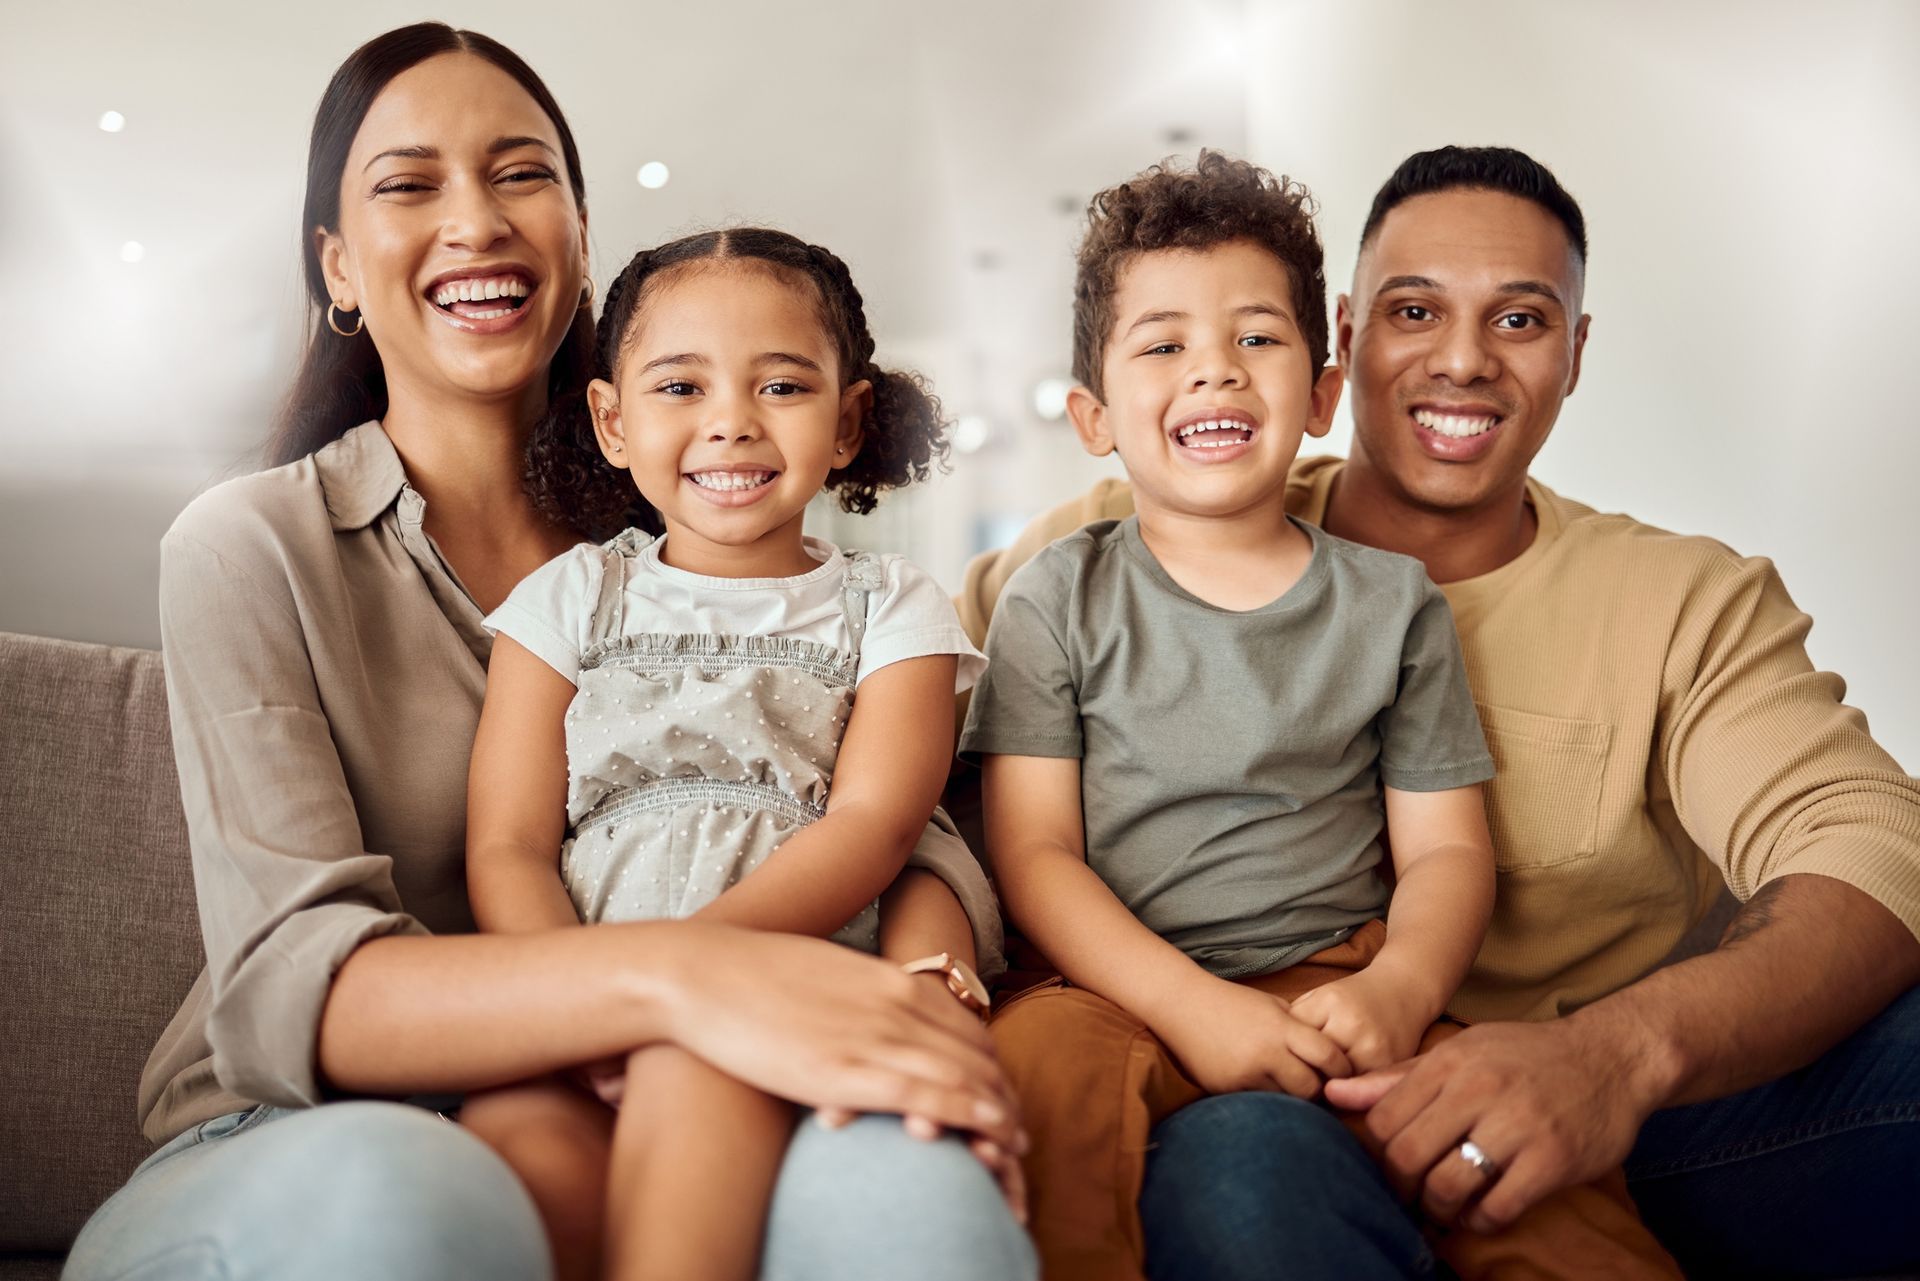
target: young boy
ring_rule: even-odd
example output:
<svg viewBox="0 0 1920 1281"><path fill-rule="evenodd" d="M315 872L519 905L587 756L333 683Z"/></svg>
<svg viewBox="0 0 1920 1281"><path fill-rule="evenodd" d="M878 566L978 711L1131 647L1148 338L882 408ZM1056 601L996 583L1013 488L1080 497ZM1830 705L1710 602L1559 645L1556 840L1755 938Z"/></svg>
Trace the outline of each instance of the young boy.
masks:
<svg viewBox="0 0 1920 1281"><path fill-rule="evenodd" d="M1327 432L1342 385L1328 358L1323 258L1306 190L1245 163L1204 152L1192 171L1159 166L1094 198L1076 284L1073 424L1091 454L1119 453L1133 487L1137 516L1094 524L1050 546L1011 579L990 626L988 672L974 696L960 750L983 764L987 838L1007 912L1063 977L1015 999L995 1023L996 1046L1020 1096L1034 1145L1028 1160L1032 1224L1049 1281L1139 1277L1144 1249L1135 1208L1152 1124L1205 1094L1259 1088L1312 1099L1324 1081L1407 1059L1427 1041L1478 948L1492 909L1494 863L1478 785L1493 776L1445 600L1415 560L1337 540L1284 514L1284 484L1303 437ZM1619 1192L1576 1189L1494 1239L1453 1232L1439 1251L1462 1275L1678 1276Z"/></svg>

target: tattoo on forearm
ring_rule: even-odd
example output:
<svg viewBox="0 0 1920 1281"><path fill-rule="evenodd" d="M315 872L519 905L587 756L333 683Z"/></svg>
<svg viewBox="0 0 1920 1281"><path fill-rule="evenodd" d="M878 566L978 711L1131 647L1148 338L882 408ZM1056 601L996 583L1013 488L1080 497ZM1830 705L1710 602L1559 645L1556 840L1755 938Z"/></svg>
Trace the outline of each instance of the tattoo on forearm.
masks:
<svg viewBox="0 0 1920 1281"><path fill-rule="evenodd" d="M1774 922L1777 899L1785 889L1785 880L1774 880L1765 885L1751 897L1729 924L1722 936L1719 947L1724 948L1735 946L1759 933Z"/></svg>

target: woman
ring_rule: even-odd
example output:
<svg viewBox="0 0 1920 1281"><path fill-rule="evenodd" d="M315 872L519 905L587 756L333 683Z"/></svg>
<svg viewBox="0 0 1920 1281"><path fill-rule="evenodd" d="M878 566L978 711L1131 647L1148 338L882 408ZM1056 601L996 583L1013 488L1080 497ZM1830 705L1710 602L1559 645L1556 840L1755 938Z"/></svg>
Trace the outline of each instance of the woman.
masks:
<svg viewBox="0 0 1920 1281"><path fill-rule="evenodd" d="M598 1189L554 1186L421 1107L365 1100L459 1093L571 1067L648 1044L673 1044L770 1093L819 1107L921 1115L1014 1151L1022 1140L982 1028L942 985L823 942L677 922L606 926L538 938L472 935L462 876L466 770L491 644L479 621L523 576L591 531L536 506L524 487L530 429L552 392L578 384L592 343L583 182L572 135L546 88L515 54L485 37L427 23L382 35L350 56L329 85L314 125L303 228L309 291L322 309L277 447L284 466L213 489L185 512L163 542L161 608L173 726L209 964L153 1054L141 1087L142 1128L163 1146L91 1220L70 1256L67 1276L531 1277L592 1272ZM780 1177L764 1257L768 1277L1032 1276L1031 1253L986 1172L957 1141L918 1143L891 1117L871 1116L837 1131L804 1124ZM921 854L959 879L936 833Z"/></svg>

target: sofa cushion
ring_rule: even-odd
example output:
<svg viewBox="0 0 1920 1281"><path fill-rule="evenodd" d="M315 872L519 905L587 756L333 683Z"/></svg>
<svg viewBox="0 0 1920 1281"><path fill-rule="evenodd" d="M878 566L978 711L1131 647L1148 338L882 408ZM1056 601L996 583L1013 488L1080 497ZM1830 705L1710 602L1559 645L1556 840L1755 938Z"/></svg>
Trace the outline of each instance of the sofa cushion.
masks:
<svg viewBox="0 0 1920 1281"><path fill-rule="evenodd" d="M135 1124L135 1088L148 1053L204 962L158 653L0 633L0 975L4 975L5 1036L0 1038L0 1251L64 1251L93 1209L120 1184L149 1150Z"/></svg>

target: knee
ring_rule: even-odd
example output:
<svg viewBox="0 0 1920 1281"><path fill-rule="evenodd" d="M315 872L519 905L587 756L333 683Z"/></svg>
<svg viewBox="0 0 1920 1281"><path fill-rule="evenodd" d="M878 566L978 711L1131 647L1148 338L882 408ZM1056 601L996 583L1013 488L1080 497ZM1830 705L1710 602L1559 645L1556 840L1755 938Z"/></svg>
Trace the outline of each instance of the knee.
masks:
<svg viewBox="0 0 1920 1281"><path fill-rule="evenodd" d="M306 1239L300 1250L310 1258L333 1259L332 1275L400 1278L545 1277L551 1269L543 1228L530 1197L505 1163L478 1138L456 1125L419 1109L390 1103L350 1102L328 1105L277 1124L306 1123L295 1147L314 1184L304 1195L299 1234Z"/></svg>
<svg viewBox="0 0 1920 1281"><path fill-rule="evenodd" d="M805 1119L797 1129L779 1178L769 1220L766 1254L766 1281L845 1281L910 1275L932 1281L1020 1281L1038 1275L1033 1249L988 1173L954 1137L926 1143L907 1135L897 1117L868 1115L839 1130L827 1130Z"/></svg>
<svg viewBox="0 0 1920 1281"><path fill-rule="evenodd" d="M1335 1116L1320 1106L1280 1094L1242 1093L1205 1098L1170 1116L1156 1128L1140 1202L1152 1276L1178 1260L1209 1259L1209 1276L1271 1276L1275 1260L1291 1260L1289 1276L1423 1276L1433 1263L1411 1218L1401 1209L1377 1166Z"/></svg>

